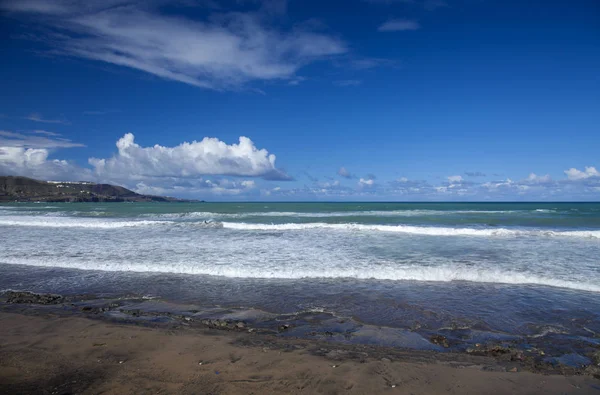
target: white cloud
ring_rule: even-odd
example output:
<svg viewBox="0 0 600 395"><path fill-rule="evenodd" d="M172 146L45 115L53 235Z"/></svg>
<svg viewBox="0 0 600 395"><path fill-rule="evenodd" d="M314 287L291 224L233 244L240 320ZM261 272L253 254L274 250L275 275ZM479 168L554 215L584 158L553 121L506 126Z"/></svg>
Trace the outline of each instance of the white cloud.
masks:
<svg viewBox="0 0 600 395"><path fill-rule="evenodd" d="M92 175L89 169L84 169L67 161L55 159L52 160L48 159L49 153L49 149L37 148L11 147L0 147L0 175L17 175L40 179L50 180L55 179L70 181L87 180L91 179Z"/></svg>
<svg viewBox="0 0 600 395"><path fill-rule="evenodd" d="M364 179L366 178L360 178L359 181L359 186L373 186L375 182L375 180L370 178Z"/></svg>
<svg viewBox="0 0 600 395"><path fill-rule="evenodd" d="M587 179L591 177L600 177L600 174L595 167L585 167L585 170L582 171L575 168L571 168L563 172L567 175L569 180L580 180Z"/></svg>
<svg viewBox="0 0 600 395"><path fill-rule="evenodd" d="M95 60L140 70L166 79L173 80L199 87L214 89L238 89L250 81L287 80L294 81L297 70L310 63L347 52L347 45L337 37L322 32L310 30L305 26L285 29L281 23L269 24L269 15L278 14L270 10L286 11L280 7L261 7L251 12L232 12L209 12L203 20L194 20L176 12L179 8L174 8L170 14L160 13L155 2L142 2L131 0L90 1L54 0L28 0L1 3L0 7L13 12L16 17L27 15L38 17L36 21L62 32L46 38L55 48L55 53Z"/></svg>
<svg viewBox="0 0 600 395"><path fill-rule="evenodd" d="M341 184L339 180L334 180L336 181L326 182L316 183L317 186L321 188L327 189L332 188L337 188L341 186Z"/></svg>
<svg viewBox="0 0 600 395"><path fill-rule="evenodd" d="M201 141L186 142L174 147L167 147L156 145L149 147L142 147L134 142L134 134L128 133L117 141L118 153L110 159L102 159L90 158L89 161L98 177L114 180L128 179L135 179L142 180L147 178L160 177L192 178L204 175L225 175L259 177L270 179L288 180L290 177L275 167L275 156L264 149L257 149L248 137L239 137L239 143L229 145L215 138L206 137Z"/></svg>
<svg viewBox="0 0 600 395"><path fill-rule="evenodd" d="M530 173L526 181L533 183L547 183L552 181L551 177L547 174L543 176L539 176L534 173Z"/></svg>
<svg viewBox="0 0 600 395"><path fill-rule="evenodd" d="M407 183L409 181L408 178L404 177L401 177L395 181L402 183Z"/></svg>
<svg viewBox="0 0 600 395"><path fill-rule="evenodd" d="M253 186L246 181L238 182L225 179L213 180L199 178L190 182L185 182L184 185L155 185L141 181L130 188L137 193L143 194L167 196L194 197L195 198L202 197L206 197L214 195L223 196L234 196L251 193Z"/></svg>
<svg viewBox="0 0 600 395"><path fill-rule="evenodd" d="M495 190L499 188L508 187L509 187L513 185L513 181L509 178L507 178L507 179L503 181L493 182L487 182L483 184L481 184L481 186L490 190Z"/></svg>
<svg viewBox="0 0 600 395"><path fill-rule="evenodd" d="M57 124L63 124L67 125L71 123L70 122L64 119L50 119L44 118L41 114L37 113L33 113L23 118L25 119L36 122L44 123Z"/></svg>
<svg viewBox="0 0 600 395"><path fill-rule="evenodd" d="M245 180L240 183L243 187L249 189L257 187L255 181L251 180Z"/></svg>
<svg viewBox="0 0 600 395"><path fill-rule="evenodd" d="M79 143L75 143L68 139L57 137L61 135L56 133L48 132L41 130L32 131L33 134L26 134L0 130L0 147L16 147L39 148L60 148L83 147L84 145Z"/></svg>
<svg viewBox="0 0 600 395"><path fill-rule="evenodd" d="M337 173L340 176L346 178L352 178L355 176L349 172L345 167L340 167L340 168Z"/></svg>
<svg viewBox="0 0 600 395"><path fill-rule="evenodd" d="M395 20L390 20L384 23L378 27L378 32L385 32L406 31L417 30L420 28L420 24L415 21L403 19L393 19Z"/></svg>
<svg viewBox="0 0 600 395"><path fill-rule="evenodd" d="M451 176L447 177L449 183L461 183L463 180L462 176L458 175L454 175L456 176Z"/></svg>
<svg viewBox="0 0 600 395"><path fill-rule="evenodd" d="M89 163L93 168L82 167L68 161L49 158L51 151L48 147L74 147L82 145L76 143L51 140L47 137L31 136L31 140L16 139L20 134L3 131L0 135L0 175L18 175L47 180L82 180L111 183L125 186L142 193L161 194L176 196L190 196L195 192L200 196L206 193L228 195L251 193L257 186L254 180L205 179L205 176L225 176L258 177L266 179L289 180L289 176L275 166L275 156L262 149L258 149L251 140L241 136L238 144L227 144L215 138L205 138L201 141L186 142L173 147L166 147L158 145L143 147L135 143L133 134L127 134L117 141L118 152L112 157L105 159L90 158Z"/></svg>

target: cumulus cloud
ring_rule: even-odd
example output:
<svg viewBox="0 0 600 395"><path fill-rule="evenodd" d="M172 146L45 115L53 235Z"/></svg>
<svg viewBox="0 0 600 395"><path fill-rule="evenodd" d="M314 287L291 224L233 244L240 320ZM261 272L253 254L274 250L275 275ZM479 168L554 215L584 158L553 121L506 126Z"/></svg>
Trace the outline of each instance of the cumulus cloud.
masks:
<svg viewBox="0 0 600 395"><path fill-rule="evenodd" d="M66 160L48 159L52 150L63 148L83 147L83 144L73 142L69 139L61 138L59 134L40 130L30 132L20 133L8 131L0 131L0 175L19 175L33 178L49 180L58 179L68 181L91 179L91 171L80 167Z"/></svg>
<svg viewBox="0 0 600 395"><path fill-rule="evenodd" d="M586 167L583 171L575 168L571 168L563 172L567 175L569 180L582 180L587 179L593 177L600 177L600 174L595 167Z"/></svg>
<svg viewBox="0 0 600 395"><path fill-rule="evenodd" d="M360 178L358 184L361 187L371 187L375 185L375 181L376 177L374 174L367 174L364 178Z"/></svg>
<svg viewBox="0 0 600 395"><path fill-rule="evenodd" d="M451 176L447 177L449 183L453 184L454 183L460 183L463 181L463 177L459 175L453 175L455 176Z"/></svg>
<svg viewBox="0 0 600 395"><path fill-rule="evenodd" d="M379 26L378 29L379 32L387 32L406 31L417 30L421 27L419 23L415 21L403 19L394 19L386 22Z"/></svg>
<svg viewBox="0 0 600 395"><path fill-rule="evenodd" d="M354 177L354 175L348 171L345 167L340 167L340 168L337 173L339 176L350 179Z"/></svg>
<svg viewBox="0 0 600 395"><path fill-rule="evenodd" d="M167 13L160 12L160 0L144 2L133 0L86 1L80 0L24 0L1 2L0 7L16 17L31 17L36 22L61 32L44 38L54 49L53 54L79 57L135 69L166 79L208 89L238 89L245 84L254 81L293 80L300 68L312 62L347 53L347 45L336 36L311 29L308 23L285 29L282 23L270 23L270 16L285 12L285 8L275 2L258 2L262 5L249 12L254 3L243 4L243 11L207 10L203 19L189 19L189 13L178 12L187 2L180 2ZM33 117L38 121L43 122L41 117Z"/></svg>
<svg viewBox="0 0 600 395"><path fill-rule="evenodd" d="M539 176L534 173L530 173L526 181L527 181L531 183L538 183L538 184L551 182L552 181L551 176L547 174L543 176Z"/></svg>
<svg viewBox="0 0 600 395"><path fill-rule="evenodd" d="M57 133L40 130L20 133L9 131L0 131L0 175L19 175L42 179L59 179L73 181L91 178L91 173L89 169L84 169L68 161L49 158L52 150L64 148L84 147L84 145L62 137Z"/></svg>
<svg viewBox="0 0 600 395"><path fill-rule="evenodd" d="M133 134L127 134L117 141L117 152L114 156L104 159L90 158L88 162L91 168L82 167L70 161L49 158L52 152L51 148L65 148L83 146L63 139L54 139L38 136L26 136L10 132L0 132L0 175L20 175L44 180L87 181L112 183L125 186L141 193L189 196L207 194L234 195L251 192L257 188L256 181L247 178L259 178L284 181L292 178L275 166L275 156L264 149L258 149L249 138L240 137L238 144L227 144L215 138L205 138L200 141L186 142L173 147L157 146L143 147L136 143ZM214 176L233 176L243 179L231 180L224 178L214 178Z"/></svg>
<svg viewBox="0 0 600 395"><path fill-rule="evenodd" d="M133 134L129 133L117 141L118 153L110 159L89 158L89 163L93 168L98 177L117 180L124 177L128 179L142 179L156 177L192 178L204 175L222 175L260 177L271 180L288 180L292 178L275 167L275 156L264 149L257 149L252 141L248 137L239 137L239 143L229 145L215 138L206 137L200 141L186 142L174 147L167 147L156 145L149 147L143 147L137 144Z"/></svg>
<svg viewBox="0 0 600 395"><path fill-rule="evenodd" d="M513 185L514 183L509 177L505 180L482 183L481 186L488 189L489 190L494 190L505 187L509 187Z"/></svg>
<svg viewBox="0 0 600 395"><path fill-rule="evenodd" d="M80 167L68 161L55 159L47 159L50 153L48 149L16 147L5 147L0 147L0 175L17 175L46 180L58 180L71 181L88 180L92 178L91 170Z"/></svg>
<svg viewBox="0 0 600 395"><path fill-rule="evenodd" d="M600 189L600 177L590 177L586 179L572 180L566 179L554 180L548 175L539 175L532 173L527 177L521 180L516 180L509 178L481 183L464 180L452 179L456 182L444 181L436 184L432 184L424 180L412 180L406 177L402 177L388 182L375 182L374 178L367 176L358 179L357 183L352 187L331 183L318 183L310 187L285 189L281 188L277 191L262 191L263 196L294 199L319 199L352 200L363 199L368 200L429 201L516 201L597 200Z"/></svg>

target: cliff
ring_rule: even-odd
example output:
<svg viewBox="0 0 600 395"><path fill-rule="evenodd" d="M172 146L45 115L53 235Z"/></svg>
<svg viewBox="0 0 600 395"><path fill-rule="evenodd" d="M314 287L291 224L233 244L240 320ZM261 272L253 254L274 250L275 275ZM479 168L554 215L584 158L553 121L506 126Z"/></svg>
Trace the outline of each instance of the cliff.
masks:
<svg viewBox="0 0 600 395"><path fill-rule="evenodd" d="M185 200L173 198L138 194L123 187L107 184L98 184L87 182L75 182L41 181L25 177L13 176L0 176L0 202L32 202L36 201L51 202L192 202L192 200Z"/></svg>

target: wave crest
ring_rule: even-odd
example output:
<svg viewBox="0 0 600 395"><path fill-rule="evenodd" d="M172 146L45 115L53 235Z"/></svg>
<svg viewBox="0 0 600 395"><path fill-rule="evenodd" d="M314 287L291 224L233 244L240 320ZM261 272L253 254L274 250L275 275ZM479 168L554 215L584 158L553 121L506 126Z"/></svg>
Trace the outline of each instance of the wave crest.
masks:
<svg viewBox="0 0 600 395"><path fill-rule="evenodd" d="M113 272L150 272L216 276L236 278L277 279L344 279L433 282L469 282L474 283L546 286L593 292L600 292L600 285L587 282L545 277L533 273L487 269L474 269L470 267L432 266L398 266L384 262L380 265L345 267L267 267L233 264L227 265L210 265L186 261L163 263L148 263L120 261L116 262L106 261L99 262L38 260L31 262L26 259L14 259L8 259L3 263L48 267L59 267L84 270L99 270Z"/></svg>
<svg viewBox="0 0 600 395"><path fill-rule="evenodd" d="M241 230L288 231L295 231L317 229L348 231L374 231L436 236L468 236L481 237L504 236L545 236L550 237L555 236L591 238L596 238L600 239L600 231L595 230L581 231L564 231L542 230L541 229L531 230L501 228L485 229L470 228L430 227L402 225L377 225L357 224L301 223L273 224L264 224L224 222L223 227L227 229Z"/></svg>

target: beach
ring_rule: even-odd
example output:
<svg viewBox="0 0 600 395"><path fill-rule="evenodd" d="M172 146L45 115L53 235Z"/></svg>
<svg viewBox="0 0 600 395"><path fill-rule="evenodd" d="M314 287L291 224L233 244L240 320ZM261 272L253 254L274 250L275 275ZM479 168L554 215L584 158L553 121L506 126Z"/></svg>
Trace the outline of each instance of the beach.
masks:
<svg viewBox="0 0 600 395"><path fill-rule="evenodd" d="M27 307L19 312L0 312L0 393L65 394L158 394L270 394L288 393L329 394L347 393L355 394L401 393L412 394L566 394L584 394L600 392L600 381L589 375L548 375L524 371L518 364L506 365L491 357L451 355L365 346L361 347L338 345L239 332L187 327L165 327L116 323L103 320L51 314Z"/></svg>
<svg viewBox="0 0 600 395"><path fill-rule="evenodd" d="M199 393L194 380L204 380L208 393L240 393L239 385L257 393L303 392L308 393L378 393L405 386L405 393L481 393L496 390L500 393L569 393L581 389L582 393L596 391L600 346L600 266L600 204L592 203L39 203L0 205L0 304L5 329L0 337L5 385L47 388L67 382L58 371L92 376L77 381L89 385L62 393L132 392L144 378L165 377L152 391ZM93 328L95 341L68 331L74 326ZM187 348L192 342L203 351L218 338L218 348L207 356ZM181 364L168 352L172 348L197 362ZM32 344L47 344L48 354L27 352ZM120 340L136 335L129 350ZM197 364L205 359L216 361L209 369ZM102 355L121 367L103 364ZM39 366L42 354L50 358Z"/></svg>

